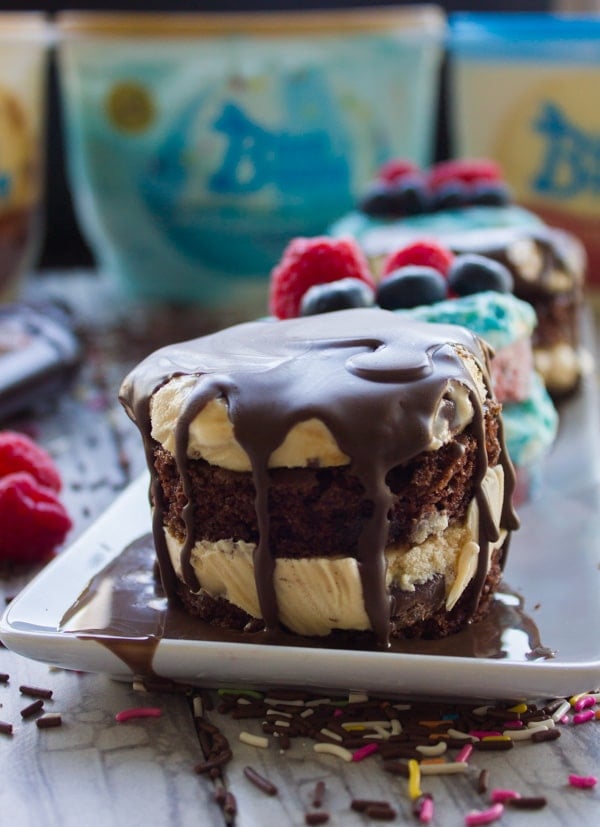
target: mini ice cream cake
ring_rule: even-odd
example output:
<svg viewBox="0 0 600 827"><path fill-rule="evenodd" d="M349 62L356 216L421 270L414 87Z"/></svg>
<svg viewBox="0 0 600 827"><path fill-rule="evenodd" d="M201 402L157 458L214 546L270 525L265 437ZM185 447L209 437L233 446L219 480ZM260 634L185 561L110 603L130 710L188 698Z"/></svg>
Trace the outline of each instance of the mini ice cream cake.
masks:
<svg viewBox="0 0 600 827"><path fill-rule="evenodd" d="M511 532L518 526L511 502L514 483L513 469L504 446L500 408L491 389L488 345L465 328L416 322L377 308L341 311L281 321L265 320L242 324L205 337L161 349L139 364L124 380L119 398L143 437L152 479L153 532L163 583L170 598L179 597L190 612L211 623L240 630L277 629L319 639L345 629L385 648L391 637L448 635L484 615L501 575Z"/></svg>
<svg viewBox="0 0 600 827"><path fill-rule="evenodd" d="M384 258L396 249L425 236L436 239L457 254L480 254L502 262L511 271L515 296L532 304L538 317L533 337L534 355L537 368L553 396L560 397L574 390L579 382L582 369L579 335L579 317L586 266L586 256L583 246L575 236L563 230L547 226L538 216L512 203L511 194L497 165L487 160L445 161L423 171L404 161L392 161L382 167L373 183L354 211L336 222L330 230L335 237L356 237L376 272Z"/></svg>

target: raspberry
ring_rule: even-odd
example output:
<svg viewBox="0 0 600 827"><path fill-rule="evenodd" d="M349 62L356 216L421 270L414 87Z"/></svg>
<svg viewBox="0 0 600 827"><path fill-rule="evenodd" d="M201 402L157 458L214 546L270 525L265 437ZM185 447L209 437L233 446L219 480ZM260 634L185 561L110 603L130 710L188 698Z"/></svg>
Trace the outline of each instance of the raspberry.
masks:
<svg viewBox="0 0 600 827"><path fill-rule="evenodd" d="M272 270L270 284L269 308L271 313L281 319L292 318L298 316L302 297L307 290L314 285L328 283L346 278L354 278L363 281L374 288L374 280L365 257L355 240L351 238L330 238L323 235L311 238L299 237L294 239L288 244L278 265Z"/></svg>
<svg viewBox="0 0 600 827"><path fill-rule="evenodd" d="M0 479L0 560L29 564L46 561L64 540L72 525L71 520L53 490L42 485L29 473L20 471L6 475Z"/></svg>
<svg viewBox="0 0 600 827"><path fill-rule="evenodd" d="M23 434L11 431L0 431L0 478L11 473L23 471L32 475L40 484L57 492L61 490L61 480L58 472L49 454L29 438Z"/></svg>
<svg viewBox="0 0 600 827"><path fill-rule="evenodd" d="M476 182L491 181L500 181L504 178L500 166L494 161L487 159L455 159L436 164L429 170L428 181L431 189L435 190L453 181L459 181L470 186Z"/></svg>
<svg viewBox="0 0 600 827"><path fill-rule="evenodd" d="M419 265L433 268L445 276L454 260L454 255L451 251L439 245L436 241L424 239L410 244L390 254L384 262L382 273L384 277L399 268L408 265Z"/></svg>
<svg viewBox="0 0 600 827"><path fill-rule="evenodd" d="M408 174L413 175L419 173L419 169L417 165L406 159L391 159L380 167L377 173L377 179L383 182L391 184L397 182Z"/></svg>

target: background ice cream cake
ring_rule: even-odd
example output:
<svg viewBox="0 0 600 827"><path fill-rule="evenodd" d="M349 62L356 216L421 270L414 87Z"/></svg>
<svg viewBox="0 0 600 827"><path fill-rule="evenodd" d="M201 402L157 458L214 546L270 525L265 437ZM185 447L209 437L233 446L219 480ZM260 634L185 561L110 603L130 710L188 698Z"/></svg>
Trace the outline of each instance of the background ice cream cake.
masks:
<svg viewBox="0 0 600 827"><path fill-rule="evenodd" d="M586 255L583 245L572 233L547 225L536 214L513 203L511 193L497 164L487 160L467 160L442 162L424 170L402 160L394 160L382 167L354 211L341 218L331 228L331 235L355 237L378 273L383 259L395 250L421 237L434 238L457 254L473 253L496 259L511 271L514 295L535 307L537 322L532 336L536 366L551 394L557 397L570 393L577 387L583 368L580 340L579 320L586 269Z"/></svg>

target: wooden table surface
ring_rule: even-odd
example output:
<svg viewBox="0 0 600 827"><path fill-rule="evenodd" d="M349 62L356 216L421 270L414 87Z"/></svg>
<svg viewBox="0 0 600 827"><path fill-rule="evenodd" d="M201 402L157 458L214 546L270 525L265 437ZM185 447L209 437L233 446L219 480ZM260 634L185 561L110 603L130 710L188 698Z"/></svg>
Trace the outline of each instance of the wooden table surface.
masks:
<svg viewBox="0 0 600 827"><path fill-rule="evenodd" d="M82 824L133 827L140 825L224 825L304 824L318 780L326 782L322 813L329 813L329 823L346 827L374 823L374 819L350 809L351 799L366 798L390 801L397 813L393 824L419 823L413 812L406 779L385 772L377 755L358 763L346 763L334 756L314 753L312 740L295 737L289 750L281 751L272 737L267 750L239 742L239 731L261 732L260 721L235 720L214 708L203 714L228 738L233 754L219 781L193 770L204 758L194 722L188 693L142 692L132 683L114 681L103 675L57 670L4 649L0 651L0 672L9 674L9 682L0 686L0 720L14 723L13 735L0 735L0 823L21 827L74 827ZM70 391L30 414L0 423L1 428L25 429L50 451L64 476L63 499L75 523L67 542L75 540L145 467L139 437L116 401L117 388L127 369L148 351L172 338L187 338L224 323L194 309L150 311L113 300L111 289L93 273L73 273L32 278L26 289L27 296L57 298L74 308L83 326L87 351L84 366ZM570 826L600 822L600 787L579 790L568 785L568 774L600 775L600 721L578 726L562 725L560 739L542 744L523 743L508 752L485 752L471 758L471 775L423 778L421 788L435 797L434 825L462 825L467 811L489 807L489 795L478 792L472 778L476 769L490 770L489 788L512 788L527 796L545 796L548 804L541 810L523 811L507 807L500 823L508 825ZM18 690L24 684L52 689L52 699L44 702L46 711L60 712L63 726L40 730L33 719L22 719L20 712L30 702ZM114 716L124 708L158 706L162 716L118 723ZM249 765L277 785L279 794L270 797L254 786L243 773ZM237 800L237 815L227 815L215 800L217 789L225 784ZM8 601L24 584L30 575L5 575L0 586ZM594 689L576 686L574 692Z"/></svg>

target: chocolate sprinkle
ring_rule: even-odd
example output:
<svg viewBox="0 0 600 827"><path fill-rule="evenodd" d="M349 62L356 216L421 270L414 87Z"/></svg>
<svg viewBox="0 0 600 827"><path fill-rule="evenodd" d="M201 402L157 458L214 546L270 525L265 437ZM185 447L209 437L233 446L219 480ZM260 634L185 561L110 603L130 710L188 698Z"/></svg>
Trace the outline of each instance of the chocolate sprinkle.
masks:
<svg viewBox="0 0 600 827"><path fill-rule="evenodd" d="M245 776L259 789L266 794L272 796L277 795L278 791L277 787L269 780L263 776L251 767L249 766L245 766L243 771Z"/></svg>
<svg viewBox="0 0 600 827"><path fill-rule="evenodd" d="M235 797L233 793L227 790L225 797L222 807L223 810L226 815L232 817L237 813L237 802Z"/></svg>
<svg viewBox="0 0 600 827"><path fill-rule="evenodd" d="M392 761L385 761L382 766L385 771L391 774L407 778L409 777L409 770L408 763L404 762Z"/></svg>
<svg viewBox="0 0 600 827"><path fill-rule="evenodd" d="M52 698L53 691L49 689L23 685L18 688L21 694L29 697L45 699L47 700Z"/></svg>
<svg viewBox="0 0 600 827"><path fill-rule="evenodd" d="M370 806L366 808L365 813L367 816L374 820L382 820L389 821L394 820L397 814L395 809L391 807L388 803L383 803Z"/></svg>
<svg viewBox="0 0 600 827"><path fill-rule="evenodd" d="M506 800L504 803L512 808L517 809L528 810L541 809L547 805L547 801L545 797L541 796L534 797L517 797Z"/></svg>
<svg viewBox="0 0 600 827"><path fill-rule="evenodd" d="M388 809L392 806L387 801L366 799L355 799L357 798L351 800L351 809L357 812L366 812L371 809Z"/></svg>
<svg viewBox="0 0 600 827"><path fill-rule="evenodd" d="M485 769L482 769L478 776L477 781L477 790L480 794L484 794L487 792L489 784L489 770Z"/></svg>
<svg viewBox="0 0 600 827"><path fill-rule="evenodd" d="M327 823L330 819L330 815L325 811L318 811L314 812L309 812L305 814L305 824L310 825L319 825Z"/></svg>
<svg viewBox="0 0 600 827"><path fill-rule="evenodd" d="M533 734L531 738L532 742L537 743L552 741L558 739L561 735L560 729L555 728L549 729L541 729Z"/></svg>
<svg viewBox="0 0 600 827"><path fill-rule="evenodd" d="M228 740L217 726L209 722L201 715L194 714L193 720L200 745L205 760L195 765L194 770L197 774L207 774L215 780L220 778L222 774L222 769L233 757ZM192 710L194 706L194 698L191 698ZM204 702L204 695L202 695L202 699ZM203 702L202 706L207 706Z"/></svg>
<svg viewBox="0 0 600 827"><path fill-rule="evenodd" d="M514 746L514 742L509 739L503 739L495 740L483 740L475 742L474 745L475 749L482 751L506 751L512 749Z"/></svg>
<svg viewBox="0 0 600 827"><path fill-rule="evenodd" d="M35 714L43 709L43 699L38 699L23 709L22 709L20 713L23 719L29 718Z"/></svg>
<svg viewBox="0 0 600 827"><path fill-rule="evenodd" d="M322 806L326 790L326 786L325 781L321 779L322 780L317 781L313 794L312 802L312 806L318 809Z"/></svg>
<svg viewBox="0 0 600 827"><path fill-rule="evenodd" d="M62 725L62 719L60 714L56 713L49 713L44 715L36 720L36 725L39 729L43 729L59 727Z"/></svg>

